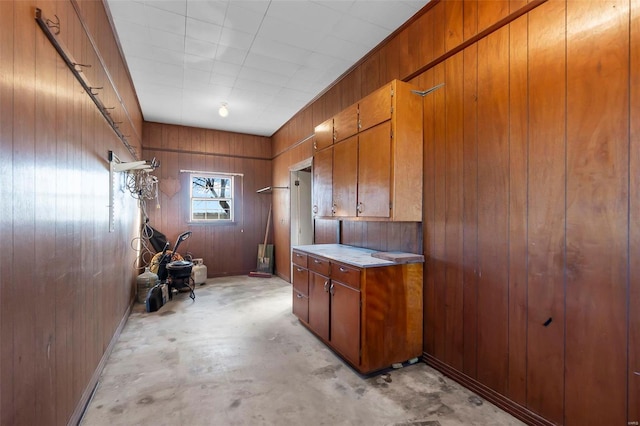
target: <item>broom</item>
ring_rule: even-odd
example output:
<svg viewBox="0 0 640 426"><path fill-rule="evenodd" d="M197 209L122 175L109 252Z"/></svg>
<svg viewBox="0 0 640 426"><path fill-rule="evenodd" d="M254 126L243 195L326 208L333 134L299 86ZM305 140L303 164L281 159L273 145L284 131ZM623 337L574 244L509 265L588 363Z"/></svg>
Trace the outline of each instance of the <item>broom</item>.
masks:
<svg viewBox="0 0 640 426"><path fill-rule="evenodd" d="M267 242L270 224L272 209L272 205L270 205L266 227L264 240L263 244L259 244L258 251L257 267L257 271L253 271L249 273L249 277L271 277L270 258L266 256L267 246Z"/></svg>

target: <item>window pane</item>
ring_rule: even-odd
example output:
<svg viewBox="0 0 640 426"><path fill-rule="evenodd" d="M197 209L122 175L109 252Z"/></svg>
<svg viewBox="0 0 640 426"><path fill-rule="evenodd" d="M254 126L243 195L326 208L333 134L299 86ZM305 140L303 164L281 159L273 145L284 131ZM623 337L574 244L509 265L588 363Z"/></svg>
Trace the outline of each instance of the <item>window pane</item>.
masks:
<svg viewBox="0 0 640 426"><path fill-rule="evenodd" d="M192 218L195 220L231 220L231 204L230 200L192 200L192 211L193 213Z"/></svg>
<svg viewBox="0 0 640 426"><path fill-rule="evenodd" d="M231 198L232 189L231 178L223 177L192 177L192 198Z"/></svg>

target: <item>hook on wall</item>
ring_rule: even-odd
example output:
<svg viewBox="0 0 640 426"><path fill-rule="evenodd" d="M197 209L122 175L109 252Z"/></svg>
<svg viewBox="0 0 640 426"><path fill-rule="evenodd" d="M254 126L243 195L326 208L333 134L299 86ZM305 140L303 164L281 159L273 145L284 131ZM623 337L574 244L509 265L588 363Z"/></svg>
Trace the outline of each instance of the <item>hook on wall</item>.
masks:
<svg viewBox="0 0 640 426"><path fill-rule="evenodd" d="M55 14L54 15L56 19L56 21L55 22L50 19L47 18L45 22L46 22L46 24L49 28L53 28L55 29L54 34L59 36L61 27L60 25L60 21L59 17Z"/></svg>

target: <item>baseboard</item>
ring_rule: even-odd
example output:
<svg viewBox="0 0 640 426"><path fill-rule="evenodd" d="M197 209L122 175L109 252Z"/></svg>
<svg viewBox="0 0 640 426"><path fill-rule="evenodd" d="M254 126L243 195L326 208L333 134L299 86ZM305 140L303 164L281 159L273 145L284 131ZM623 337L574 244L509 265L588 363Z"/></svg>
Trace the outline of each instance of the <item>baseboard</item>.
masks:
<svg viewBox="0 0 640 426"><path fill-rule="evenodd" d="M461 372L451 367L429 354L423 353L422 358L425 363L469 389L475 392L483 398L527 424L533 426L554 426L554 423L550 422L524 407L514 402L503 395L486 386Z"/></svg>
<svg viewBox="0 0 640 426"><path fill-rule="evenodd" d="M114 347L123 329L126 324L133 307L135 300L133 300L126 311L119 324L112 338L101 359L92 376L74 410L67 424L69 426L77 426L80 422L97 386L99 378Z"/></svg>

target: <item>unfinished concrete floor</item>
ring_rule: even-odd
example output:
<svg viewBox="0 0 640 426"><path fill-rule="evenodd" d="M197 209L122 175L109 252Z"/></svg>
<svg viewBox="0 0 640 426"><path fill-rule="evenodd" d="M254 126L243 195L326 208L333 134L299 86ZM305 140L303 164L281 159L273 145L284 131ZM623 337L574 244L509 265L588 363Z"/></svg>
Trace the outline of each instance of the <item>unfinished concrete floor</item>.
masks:
<svg viewBox="0 0 640 426"><path fill-rule="evenodd" d="M290 284L278 278L227 277L208 280L205 285L197 287L195 302L182 292L156 313L145 313L142 305L136 305L106 365L95 393L82 420L83 425L394 425L446 426L451 425L522 425L519 421L422 363L366 378L359 375L301 325L291 312L292 295Z"/></svg>

